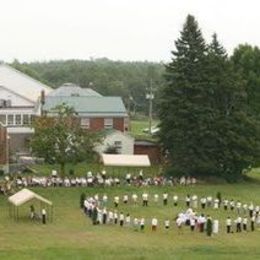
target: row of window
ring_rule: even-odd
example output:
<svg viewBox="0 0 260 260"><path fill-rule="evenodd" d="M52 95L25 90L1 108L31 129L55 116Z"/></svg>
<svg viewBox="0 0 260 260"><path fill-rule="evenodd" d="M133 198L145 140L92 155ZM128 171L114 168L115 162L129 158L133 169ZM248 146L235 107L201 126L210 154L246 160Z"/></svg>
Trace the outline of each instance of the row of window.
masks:
<svg viewBox="0 0 260 260"><path fill-rule="evenodd" d="M0 115L0 121L3 125L14 126L30 125L32 120L32 115L30 114L4 114Z"/></svg>
<svg viewBox="0 0 260 260"><path fill-rule="evenodd" d="M104 129L113 129L113 118L105 118L104 121ZM81 127L85 129L89 129L90 127L90 119L88 118L81 118Z"/></svg>
<svg viewBox="0 0 260 260"><path fill-rule="evenodd" d="M104 129L113 129L113 118L104 118ZM81 118L81 127L85 129L89 129L90 127L90 119L88 118ZM127 131L128 128L128 119L125 119L124 122L124 126Z"/></svg>

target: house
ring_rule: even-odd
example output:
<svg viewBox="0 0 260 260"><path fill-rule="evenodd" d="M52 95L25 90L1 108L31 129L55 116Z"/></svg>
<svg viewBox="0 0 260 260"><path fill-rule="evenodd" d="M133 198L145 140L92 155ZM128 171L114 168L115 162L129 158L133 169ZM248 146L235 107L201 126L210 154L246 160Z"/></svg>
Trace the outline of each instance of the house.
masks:
<svg viewBox="0 0 260 260"><path fill-rule="evenodd" d="M31 121L33 117L40 114L40 98L43 92L47 94L53 90L51 88L6 64L0 64L0 122L6 129L10 145L10 153L13 154L28 151L27 144L28 140L33 133L33 129L31 127Z"/></svg>
<svg viewBox="0 0 260 260"><path fill-rule="evenodd" d="M134 152L134 138L128 134L117 130L107 130L104 135L104 137L101 144L95 147L95 151L99 153L99 154L108 153L127 154L132 155Z"/></svg>
<svg viewBox="0 0 260 260"><path fill-rule="evenodd" d="M99 131L108 130L114 129L123 132L128 131L128 115L125 107L121 98L122 97L111 97L103 96L93 90L89 89L83 89L76 85L69 83L63 85L45 97L45 102L42 109L48 116L55 116L55 109L58 105L65 104L69 106L69 107L73 107L77 115L80 120L81 127L87 129L95 131Z"/></svg>
<svg viewBox="0 0 260 260"><path fill-rule="evenodd" d="M2 165L6 164L6 160L7 150L6 151L7 145L7 137L6 128L2 126L1 122L0 124L0 165Z"/></svg>

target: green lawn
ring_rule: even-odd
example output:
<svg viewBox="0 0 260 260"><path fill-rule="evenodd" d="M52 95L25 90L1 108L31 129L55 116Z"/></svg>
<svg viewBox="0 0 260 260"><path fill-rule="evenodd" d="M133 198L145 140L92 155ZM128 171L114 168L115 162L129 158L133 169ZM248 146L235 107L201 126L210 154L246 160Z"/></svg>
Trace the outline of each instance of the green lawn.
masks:
<svg viewBox="0 0 260 260"><path fill-rule="evenodd" d="M147 119L141 120L131 120L130 129L130 134L131 134L136 138L148 140L155 140L155 137L152 137L150 134L146 133L143 132L143 129L148 128L149 128L149 122L148 117ZM154 127L158 125L159 121L157 120L153 120L152 125Z"/></svg>
<svg viewBox="0 0 260 260"><path fill-rule="evenodd" d="M89 194L102 194L106 192L110 198L116 195L131 194L136 191L139 195L145 190L152 194L157 193L161 195L166 190L170 193L170 199L175 192L183 199L187 193L200 195L214 195L220 190L222 197L232 198L244 202L251 202L260 203L260 184L252 183L230 185L199 185L195 187L187 187L165 188L155 187L141 188L127 187L103 189L99 188L35 188L34 190L54 202L54 222L44 226L39 223L32 223L25 217L17 222L9 218L6 197L0 196L0 259L100 259L190 259L194 260L211 259L260 259L260 231L226 235L224 228L224 221L228 214L222 210L209 209L204 212L220 220L220 234L211 238L197 232L193 233L186 227L183 234L178 234L173 222L170 230L167 234L161 225L156 233L152 233L148 224L144 233L136 232L131 228L107 225L93 226L89 220L84 215L79 208L79 196L83 191ZM125 213L129 213L133 216L149 218L154 216L158 217L160 224L166 218L173 219L178 212L185 208L183 201L178 208L174 208L171 204L163 207L162 202L158 205L151 203L148 208L131 205L119 205L119 209ZM20 215L27 216L30 203L20 210ZM110 199L109 208L113 207ZM230 217L236 217L233 212Z"/></svg>

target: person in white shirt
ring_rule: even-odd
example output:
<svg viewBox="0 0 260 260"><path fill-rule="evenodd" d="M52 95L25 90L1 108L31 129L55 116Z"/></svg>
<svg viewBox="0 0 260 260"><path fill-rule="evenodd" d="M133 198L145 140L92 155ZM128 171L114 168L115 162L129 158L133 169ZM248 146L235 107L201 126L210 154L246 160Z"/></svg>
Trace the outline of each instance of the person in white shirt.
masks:
<svg viewBox="0 0 260 260"><path fill-rule="evenodd" d="M133 202L136 206L137 203L137 201L138 197L137 194L133 194L132 197Z"/></svg>
<svg viewBox="0 0 260 260"><path fill-rule="evenodd" d="M190 227L191 231L194 231L195 229L195 222L196 224L195 219L196 218L192 217L190 219Z"/></svg>
<svg viewBox="0 0 260 260"><path fill-rule="evenodd" d="M179 216L176 220L176 223L178 230L179 235L181 232L182 227L183 223L183 219Z"/></svg>
<svg viewBox="0 0 260 260"><path fill-rule="evenodd" d="M246 231L247 231L247 226L248 220L246 216L243 218L243 230Z"/></svg>
<svg viewBox="0 0 260 260"><path fill-rule="evenodd" d="M138 231L139 221L137 218L134 218L133 224L134 226L134 230L137 231Z"/></svg>
<svg viewBox="0 0 260 260"><path fill-rule="evenodd" d="M227 211L228 207L228 201L229 200L225 199L223 201L224 210Z"/></svg>
<svg viewBox="0 0 260 260"><path fill-rule="evenodd" d="M117 224L118 222L118 215L117 211L114 211L114 224Z"/></svg>
<svg viewBox="0 0 260 260"><path fill-rule="evenodd" d="M193 208L197 208L198 206L198 199L197 195L193 195L192 198L192 206Z"/></svg>
<svg viewBox="0 0 260 260"><path fill-rule="evenodd" d="M107 205L108 197L106 194L104 194L102 199L104 207L105 206Z"/></svg>
<svg viewBox="0 0 260 260"><path fill-rule="evenodd" d="M124 224L124 216L122 212L121 212L119 216L119 223L122 228Z"/></svg>
<svg viewBox="0 0 260 260"><path fill-rule="evenodd" d="M126 181L129 186L131 182L131 175L132 174L128 173L126 175Z"/></svg>
<svg viewBox="0 0 260 260"><path fill-rule="evenodd" d="M242 219L239 215L235 221L236 225L236 232L240 232L239 233L242 231L241 227Z"/></svg>
<svg viewBox="0 0 260 260"><path fill-rule="evenodd" d="M128 203L128 195L124 195L123 198L123 203L126 204Z"/></svg>
<svg viewBox="0 0 260 260"><path fill-rule="evenodd" d="M243 213L246 214L247 213L248 205L247 204L243 204Z"/></svg>
<svg viewBox="0 0 260 260"><path fill-rule="evenodd" d="M258 217L260 209L260 206L257 205L255 208L256 217Z"/></svg>
<svg viewBox="0 0 260 260"><path fill-rule="evenodd" d="M219 220L215 220L217 219L213 220L213 234L218 234L219 230Z"/></svg>
<svg viewBox="0 0 260 260"><path fill-rule="evenodd" d="M233 211L235 206L235 203L233 199L231 199L230 203L230 207L231 211Z"/></svg>
<svg viewBox="0 0 260 260"><path fill-rule="evenodd" d="M114 206L117 208L119 204L119 196L115 196L114 199Z"/></svg>
<svg viewBox="0 0 260 260"><path fill-rule="evenodd" d="M154 217L153 219L152 217L152 231L156 231L157 230L158 220L158 219Z"/></svg>
<svg viewBox="0 0 260 260"><path fill-rule="evenodd" d="M216 198L214 201L214 209L218 209L219 207L219 199Z"/></svg>
<svg viewBox="0 0 260 260"><path fill-rule="evenodd" d="M185 201L186 199L186 206L189 207L190 207L190 203L191 199L189 194L187 195Z"/></svg>
<svg viewBox="0 0 260 260"><path fill-rule="evenodd" d="M237 201L236 206L238 216L240 213L241 205L242 205L240 201Z"/></svg>
<svg viewBox="0 0 260 260"><path fill-rule="evenodd" d="M42 213L41 211L42 215L42 223L45 224L46 224L46 216L47 214L45 208L42 208Z"/></svg>
<svg viewBox="0 0 260 260"><path fill-rule="evenodd" d="M143 231L145 226L145 219L142 217L140 221L140 230Z"/></svg>
<svg viewBox="0 0 260 260"><path fill-rule="evenodd" d="M209 196L207 198L207 207L211 207L212 205L212 198L213 197Z"/></svg>
<svg viewBox="0 0 260 260"><path fill-rule="evenodd" d="M129 213L128 213L125 218L125 220L126 226L130 226L131 222L131 218Z"/></svg>
<svg viewBox="0 0 260 260"><path fill-rule="evenodd" d="M205 218L204 214L201 214L198 218L198 219L199 230L202 234L204 231L206 220L206 216Z"/></svg>
<svg viewBox="0 0 260 260"><path fill-rule="evenodd" d="M253 214L251 218L250 219L251 229L252 233L255 229L255 214L253 211Z"/></svg>
<svg viewBox="0 0 260 260"><path fill-rule="evenodd" d="M165 228L167 231L170 227L170 223L169 219L166 219L164 222Z"/></svg>
<svg viewBox="0 0 260 260"><path fill-rule="evenodd" d="M102 214L103 214L102 219L103 224L106 224L107 222L107 212L106 208L104 208Z"/></svg>
<svg viewBox="0 0 260 260"><path fill-rule="evenodd" d="M108 214L108 221L111 225L112 224L114 219L114 215L112 211L109 211Z"/></svg>
<svg viewBox="0 0 260 260"><path fill-rule="evenodd" d="M148 206L148 195L146 192L142 194L143 204L143 206Z"/></svg>
<svg viewBox="0 0 260 260"><path fill-rule="evenodd" d="M176 207L178 204L178 197L179 196L175 195L173 197L174 206Z"/></svg>
<svg viewBox="0 0 260 260"><path fill-rule="evenodd" d="M248 208L249 210L249 214L250 218L253 216L254 206L252 202L251 202Z"/></svg>
<svg viewBox="0 0 260 260"><path fill-rule="evenodd" d="M159 198L158 194L154 194L154 202L157 203Z"/></svg>
<svg viewBox="0 0 260 260"><path fill-rule="evenodd" d="M201 200L200 199L202 209L205 209L207 200L205 197L202 197Z"/></svg>
<svg viewBox="0 0 260 260"><path fill-rule="evenodd" d="M231 231L232 221L230 217L229 216L226 220L226 227L227 233L231 233Z"/></svg>
<svg viewBox="0 0 260 260"><path fill-rule="evenodd" d="M165 192L163 195L163 205L166 206L168 202L168 194Z"/></svg>

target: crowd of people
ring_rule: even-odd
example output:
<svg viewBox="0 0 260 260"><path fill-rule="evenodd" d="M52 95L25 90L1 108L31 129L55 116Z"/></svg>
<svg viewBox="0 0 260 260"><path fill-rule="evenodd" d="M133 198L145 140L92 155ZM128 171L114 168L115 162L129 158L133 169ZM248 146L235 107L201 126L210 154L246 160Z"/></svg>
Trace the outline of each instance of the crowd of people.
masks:
<svg viewBox="0 0 260 260"><path fill-rule="evenodd" d="M174 194L170 204L169 194L165 192L162 195L161 201L158 194L151 195L144 191L139 198L136 193L130 194L132 195L124 194L121 198L119 195L109 199L107 195L100 196L97 194L92 197L85 198L84 202L82 206L86 215L92 219L93 225L104 224L118 224L122 227L124 226L131 227L135 230L144 230L146 225L150 227L152 231L156 231L159 225L164 226L165 230L170 229L172 223L171 218L181 234L183 226L189 226L192 232L196 230L202 233L206 232L208 236L219 233L220 224L218 219L214 219L209 215L205 215L204 213L198 214L197 211L199 208L202 212L207 208L218 210L219 209L235 213L236 217L232 219L228 216L225 223L227 233L254 231L256 225L260 226L260 221L259 206L252 203L247 204L243 204L239 201L230 200L224 199L223 201L219 198L214 198L211 196L207 196L199 198L196 194L191 196L188 194L185 198L179 199L178 195ZM165 207L169 204L175 207L181 204L187 208L174 217L165 219L160 222L158 218L154 216L149 219L145 219L144 217L132 217L129 213L125 214L124 212L119 210L120 203L126 204L131 203L134 205L140 204L144 207L148 207L151 201L154 203L162 203ZM108 209L107 207L109 202L113 201L114 209Z"/></svg>
<svg viewBox="0 0 260 260"><path fill-rule="evenodd" d="M195 185L197 182L196 178L192 177L186 177L176 178L159 176L151 177L144 177L142 170L136 175L132 175L131 173L127 173L126 175L121 178L117 177L107 176L105 169L101 173L93 174L91 171L87 172L86 176L77 177L73 176L67 177L69 176L63 177L59 176L56 170L52 170L51 176L29 176L17 175L14 179L10 180L9 179L2 183L0 188L3 194L6 189L10 189L12 185L16 188L35 187L101 187L107 187L124 185L139 186L168 186L179 185Z"/></svg>

